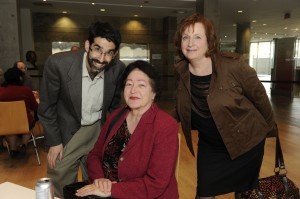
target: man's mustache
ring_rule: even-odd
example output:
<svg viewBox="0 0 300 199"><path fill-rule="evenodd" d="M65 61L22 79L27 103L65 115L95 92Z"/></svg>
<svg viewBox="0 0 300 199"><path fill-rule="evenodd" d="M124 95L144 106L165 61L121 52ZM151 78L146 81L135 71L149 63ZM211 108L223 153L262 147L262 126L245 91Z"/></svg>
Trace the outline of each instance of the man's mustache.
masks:
<svg viewBox="0 0 300 199"><path fill-rule="evenodd" d="M96 59L91 59L91 61L99 64L103 64L107 65L108 63L109 62L105 61L102 62Z"/></svg>

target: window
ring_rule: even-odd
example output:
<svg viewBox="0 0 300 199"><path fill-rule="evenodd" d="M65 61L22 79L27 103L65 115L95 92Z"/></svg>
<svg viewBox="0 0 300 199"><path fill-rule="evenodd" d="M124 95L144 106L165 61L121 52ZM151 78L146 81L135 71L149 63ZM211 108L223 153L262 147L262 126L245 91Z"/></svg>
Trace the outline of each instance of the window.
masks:
<svg viewBox="0 0 300 199"><path fill-rule="evenodd" d="M60 42L52 42L52 54L54 54L60 52L66 51L70 51L72 46L78 46L79 48L80 44L79 42L64 42L58 41Z"/></svg>
<svg viewBox="0 0 300 199"><path fill-rule="evenodd" d="M251 43L250 46L250 50L249 65L253 67L257 72L260 75L271 75L271 70L274 66L274 42L272 41L270 42L261 42Z"/></svg>
<svg viewBox="0 0 300 199"><path fill-rule="evenodd" d="M138 60L143 60L148 62L150 61L149 57L150 53L149 52L149 48L148 44L131 44L121 43L120 48L120 60L124 62L126 66L130 63L135 61Z"/></svg>

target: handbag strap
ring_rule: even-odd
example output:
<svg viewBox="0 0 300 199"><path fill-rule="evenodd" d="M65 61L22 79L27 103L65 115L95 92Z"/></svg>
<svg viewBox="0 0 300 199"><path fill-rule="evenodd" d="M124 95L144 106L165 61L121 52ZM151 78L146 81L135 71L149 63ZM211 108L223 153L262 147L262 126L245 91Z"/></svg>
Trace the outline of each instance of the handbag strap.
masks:
<svg viewBox="0 0 300 199"><path fill-rule="evenodd" d="M285 187L286 195L289 196L289 191L288 180L286 176L286 172L285 165L284 161L283 154L280 142L279 135L279 133L276 138L276 148L275 170L275 174L278 175L280 174L280 170L285 170L285 173L281 175L284 186ZM278 169L277 171L276 169L277 167Z"/></svg>
<svg viewBox="0 0 300 199"><path fill-rule="evenodd" d="M104 142L105 142L112 128L115 124L120 118L126 110L127 108L125 107L123 108L122 108L112 120L110 124L109 125L108 129L105 136Z"/></svg>
<svg viewBox="0 0 300 199"><path fill-rule="evenodd" d="M275 163L275 169L278 168L278 171L275 171L276 174L280 174L279 173L281 169L284 170L285 168L284 160L281 146L279 136L278 134L276 137L276 148Z"/></svg>
<svg viewBox="0 0 300 199"><path fill-rule="evenodd" d="M276 144L275 161L275 166L274 171L276 175L278 175L280 174L280 170L285 170L285 166L284 161L283 154L280 142L279 135L277 135L276 138ZM286 175L286 173L285 173L281 175L284 186L285 187L286 195L289 196L289 190L288 181ZM263 195L262 194L261 188L258 182L258 197L259 199L263 199Z"/></svg>

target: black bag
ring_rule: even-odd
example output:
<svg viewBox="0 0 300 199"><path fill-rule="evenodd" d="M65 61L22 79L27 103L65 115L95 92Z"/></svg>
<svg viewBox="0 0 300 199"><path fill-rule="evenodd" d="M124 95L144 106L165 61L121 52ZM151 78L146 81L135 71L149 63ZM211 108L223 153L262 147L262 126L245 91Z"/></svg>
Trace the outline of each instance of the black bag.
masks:
<svg viewBox="0 0 300 199"><path fill-rule="evenodd" d="M99 199L103 197L101 197L92 195L83 197L79 197L74 194L78 191L77 190L83 187L88 184L85 182L77 182L75 183L74 183L67 185L63 188L63 193L64 199Z"/></svg>
<svg viewBox="0 0 300 199"><path fill-rule="evenodd" d="M287 171L286 172L283 156L282 150L280 145L279 136L277 136L276 139L276 147L275 166L275 170L274 168L275 175L264 178L259 179L258 182L258 189L251 190L243 192L241 195L241 199L299 199L300 197L299 192L299 188L297 187L296 186L292 180L288 179L286 175Z"/></svg>

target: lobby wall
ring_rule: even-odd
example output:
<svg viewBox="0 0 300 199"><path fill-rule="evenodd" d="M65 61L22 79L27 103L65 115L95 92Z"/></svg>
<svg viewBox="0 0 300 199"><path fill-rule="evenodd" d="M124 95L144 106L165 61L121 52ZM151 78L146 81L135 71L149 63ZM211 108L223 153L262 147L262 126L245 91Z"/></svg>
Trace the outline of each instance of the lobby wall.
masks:
<svg viewBox="0 0 300 199"><path fill-rule="evenodd" d="M52 42L56 41L73 42L80 41L80 48L84 48L84 43L88 36L88 28L91 23L97 21L109 22L113 26L120 31L122 38L122 43L127 43L148 44L150 52L150 63L156 67L162 77L164 94L171 95L175 87L175 82L173 76L174 55L173 36L176 30L177 22L176 17L168 17L163 19L157 18L142 18L110 17L83 15L62 14L50 13L32 13L32 20L35 50L38 58L37 62L41 75L43 70L44 64L48 56L51 55L52 46ZM167 93L171 90L171 94Z"/></svg>

